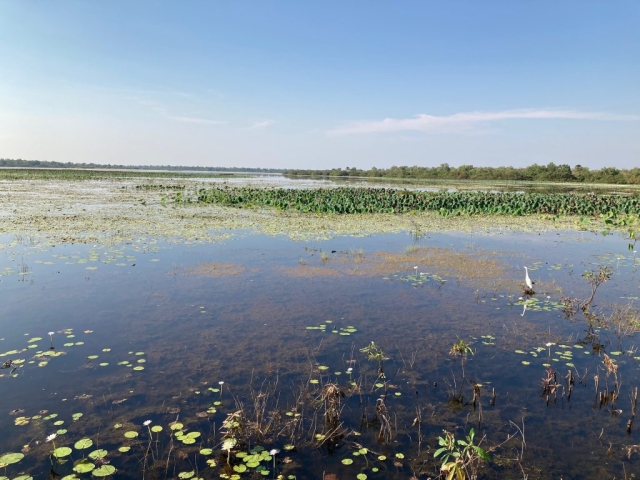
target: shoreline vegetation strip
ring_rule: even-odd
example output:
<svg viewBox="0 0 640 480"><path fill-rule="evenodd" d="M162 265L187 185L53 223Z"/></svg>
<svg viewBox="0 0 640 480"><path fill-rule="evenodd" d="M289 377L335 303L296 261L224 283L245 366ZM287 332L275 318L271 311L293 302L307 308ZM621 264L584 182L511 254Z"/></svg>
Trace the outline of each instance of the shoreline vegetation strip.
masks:
<svg viewBox="0 0 640 480"><path fill-rule="evenodd" d="M92 181L58 182L54 180L32 182L18 181L0 181L0 234L34 235L49 243L120 243L146 237L161 237L173 242L214 242L227 239L236 232L286 236L295 240L322 240L342 235L353 236L408 232L461 232L485 234L499 234L505 232L536 232L556 230L597 231L618 229L626 232L626 227L605 217L542 214L517 216L508 214L444 215L438 211L410 211L406 213L369 213L342 215L304 211L288 205L286 209L245 201L240 205L197 202L197 195L203 186L202 182L179 181L181 187L163 181L161 189L154 179L130 180L121 179L117 181ZM262 195L274 195L273 189L255 184L253 179L247 177L243 182L247 191ZM635 202L634 197L603 196L582 196L587 201L601 198ZM358 195L376 195L380 189L362 189L366 191ZM401 191L394 194L402 201L412 198ZM311 198L320 191L314 188L303 193ZM565 199L574 199L580 196L565 195ZM525 198L520 194L513 194L515 198Z"/></svg>

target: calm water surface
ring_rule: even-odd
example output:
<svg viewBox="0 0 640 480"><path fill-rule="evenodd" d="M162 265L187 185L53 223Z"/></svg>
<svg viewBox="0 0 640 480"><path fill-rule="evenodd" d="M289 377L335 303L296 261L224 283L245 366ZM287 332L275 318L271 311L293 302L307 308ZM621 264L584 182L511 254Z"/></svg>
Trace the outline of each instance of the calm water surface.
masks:
<svg viewBox="0 0 640 480"><path fill-rule="evenodd" d="M569 319L557 305L562 297L588 298L591 289L582 274L603 265L613 268L612 280L599 287L593 309L610 315L613 305L633 305L640 294L636 260L621 237L572 232L556 234L377 236L306 243L248 234L214 245L179 245L147 240L116 246L46 245L29 238L0 238L0 361L7 366L1 370L0 454L22 452L23 456L4 456L6 478L62 476L92 477L92 472L124 478L323 478L323 472L342 478L436 478L440 463L432 457L444 428L462 439L473 427L484 448L491 451L492 461L480 469L482 478L522 478L522 469L532 478L618 478L640 471L640 452L632 452L640 437L634 425L627 434L633 388L639 386L637 337L603 329L589 333L582 314ZM469 257L451 259L456 275L445 260L422 264L380 263L381 253L404 255L469 253ZM616 362L619 393L618 401L600 406L597 393L616 389L616 378L607 372L604 353ZM504 278L485 278L474 258L490 255L503 268ZM529 266L536 293L525 310L522 301L523 265ZM383 350L383 377L377 364L360 351L373 342ZM542 378L556 372L557 394L543 397ZM450 354L451 346L461 339L475 351L464 358ZM569 399L567 372L572 371L575 383ZM472 405L473 385L479 385L480 398ZM521 458L522 438L515 425L524 430L526 445ZM252 464L244 455L259 447ZM87 449L76 441L90 439ZM236 426L222 424L231 417ZM60 458L49 455L57 447Z"/></svg>

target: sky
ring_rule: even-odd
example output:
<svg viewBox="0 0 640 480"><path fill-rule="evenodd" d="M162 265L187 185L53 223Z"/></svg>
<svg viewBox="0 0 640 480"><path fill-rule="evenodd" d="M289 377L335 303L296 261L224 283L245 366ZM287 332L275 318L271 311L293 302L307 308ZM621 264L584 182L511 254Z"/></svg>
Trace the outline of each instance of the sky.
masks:
<svg viewBox="0 0 640 480"><path fill-rule="evenodd" d="M0 0L0 158L134 165L170 165L323 169L327 168L460 165L520 167L551 162L573 166L630 168L640 166L640 8L639 1L399 0L296 1L290 0L142 1Z"/></svg>

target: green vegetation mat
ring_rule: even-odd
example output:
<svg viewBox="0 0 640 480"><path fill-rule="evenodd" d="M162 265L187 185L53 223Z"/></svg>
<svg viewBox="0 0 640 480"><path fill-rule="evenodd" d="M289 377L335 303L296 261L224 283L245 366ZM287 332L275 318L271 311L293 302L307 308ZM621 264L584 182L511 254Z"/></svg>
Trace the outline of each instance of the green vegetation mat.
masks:
<svg viewBox="0 0 640 480"><path fill-rule="evenodd" d="M181 192L174 195L173 200L180 203L187 202L210 203L241 207L268 206L283 210L293 209L305 212L345 214L368 213L404 213L416 211L431 211L446 215L500 214L505 215L523 215L538 214L592 216L608 216L640 214L640 197L634 196L585 194L539 193L440 192L420 192L405 190L373 188L290 189L273 189L242 187L215 187L199 190L195 197L186 196Z"/></svg>

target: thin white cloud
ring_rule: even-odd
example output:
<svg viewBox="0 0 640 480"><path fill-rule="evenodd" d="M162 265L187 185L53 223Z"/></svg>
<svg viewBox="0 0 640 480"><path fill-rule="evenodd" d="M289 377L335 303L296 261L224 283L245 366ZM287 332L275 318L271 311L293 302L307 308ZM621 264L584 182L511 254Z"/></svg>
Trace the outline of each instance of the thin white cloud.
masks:
<svg viewBox="0 0 640 480"><path fill-rule="evenodd" d="M557 119L580 120L615 121L635 121L640 120L640 115L623 115L604 112L583 112L572 110L538 109L522 109L493 112L465 112L444 116L420 114L408 119L387 118L377 121L366 121L354 122L330 130L326 133L334 135L367 134L374 133L405 132L411 131L426 133L464 133L476 130L480 125L496 121L520 119Z"/></svg>
<svg viewBox="0 0 640 480"><path fill-rule="evenodd" d="M207 118L187 115L175 115L170 113L167 107L161 103L138 96L127 96L126 99L134 102L157 113L162 117L168 120L177 122L197 124L208 125L218 125L227 124L227 121L215 120Z"/></svg>
<svg viewBox="0 0 640 480"><path fill-rule="evenodd" d="M169 114L164 113L163 116L168 119L174 121L188 123L198 124L219 125L229 123L226 121L221 121L198 117L169 115Z"/></svg>
<svg viewBox="0 0 640 480"><path fill-rule="evenodd" d="M269 127L274 124L274 120L268 119L267 120L256 122L246 129L248 130L261 129Z"/></svg>

